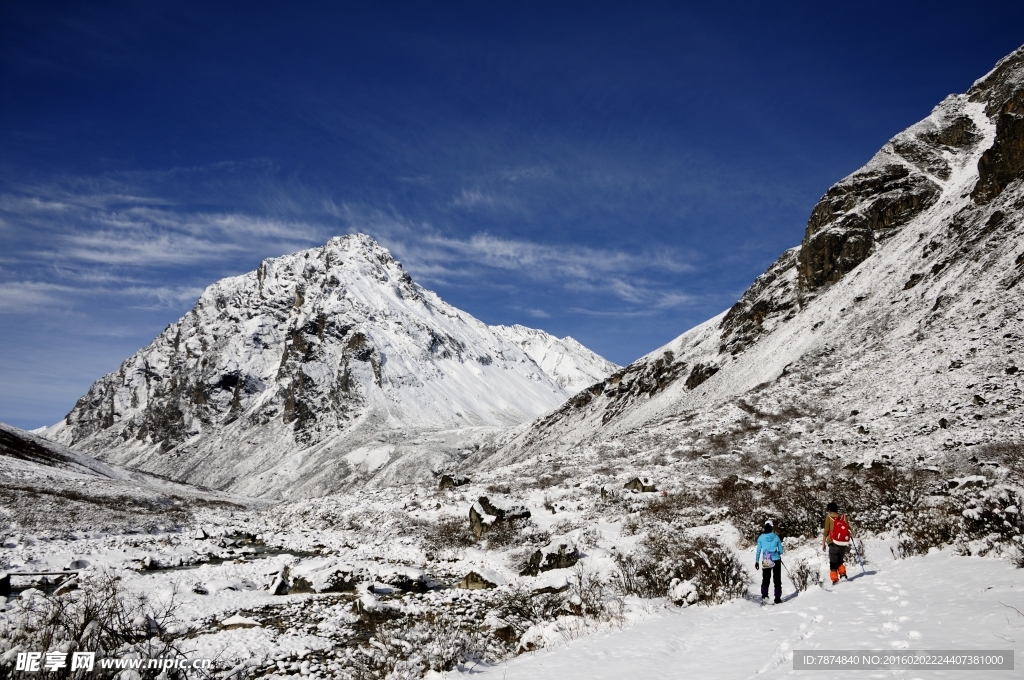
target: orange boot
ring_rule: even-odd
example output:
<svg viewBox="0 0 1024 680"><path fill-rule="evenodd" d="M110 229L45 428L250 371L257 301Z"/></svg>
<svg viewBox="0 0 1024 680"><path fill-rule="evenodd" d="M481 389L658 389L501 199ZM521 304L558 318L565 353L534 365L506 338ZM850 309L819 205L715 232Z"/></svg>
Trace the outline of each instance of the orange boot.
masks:
<svg viewBox="0 0 1024 680"><path fill-rule="evenodd" d="M839 576L845 579L848 578L847 576L845 564L840 564L838 568L838 572Z"/></svg>
<svg viewBox="0 0 1024 680"><path fill-rule="evenodd" d="M839 575L837 571L830 571L830 576L832 584L834 584L838 583L839 579Z"/></svg>

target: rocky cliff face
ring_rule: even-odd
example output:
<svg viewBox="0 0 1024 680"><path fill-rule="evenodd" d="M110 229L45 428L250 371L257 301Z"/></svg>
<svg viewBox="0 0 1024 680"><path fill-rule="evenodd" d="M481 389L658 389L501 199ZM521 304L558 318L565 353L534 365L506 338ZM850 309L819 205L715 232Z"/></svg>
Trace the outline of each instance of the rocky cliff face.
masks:
<svg viewBox="0 0 1024 680"><path fill-rule="evenodd" d="M945 98L926 119L891 139L865 166L831 187L812 210L801 245L785 252L730 309L589 388L488 454L489 464L526 459L542 450L591 451L609 448L672 452L688 447L710 447L723 433L761 432L750 413L791 413L790 419L813 415L803 433L821 427L830 432L819 441L846 441L845 455L927 456L933 448L965 446L1019 436L1021 396L1016 369L1024 331L1019 282L1024 274L1021 231L1024 219L1024 47L1003 60L966 93ZM837 423L852 412L878 420L849 433ZM914 417L895 417L912 404Z"/></svg>
<svg viewBox="0 0 1024 680"><path fill-rule="evenodd" d="M489 327L417 285L390 253L365 235L334 238L323 247L265 261L253 272L219 281L208 288L192 310L114 372L98 380L48 436L100 458L192 482L259 493L302 487L315 475L317 493L336 487L352 475L371 474L402 457L399 448L425 431L504 426L523 422L561 403L576 385L602 377L616 367L568 338L560 340L533 329ZM440 442L419 455L418 472L443 463L456 445Z"/></svg>

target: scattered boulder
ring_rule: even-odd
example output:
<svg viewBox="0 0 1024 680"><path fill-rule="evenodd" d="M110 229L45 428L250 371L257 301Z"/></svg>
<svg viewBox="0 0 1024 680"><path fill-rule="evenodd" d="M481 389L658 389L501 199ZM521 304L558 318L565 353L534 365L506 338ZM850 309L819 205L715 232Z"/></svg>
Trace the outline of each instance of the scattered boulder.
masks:
<svg viewBox="0 0 1024 680"><path fill-rule="evenodd" d="M336 560L314 559L299 564L284 572L286 581L290 581L285 592L289 594L353 592L359 584L374 580L367 569Z"/></svg>
<svg viewBox="0 0 1024 680"><path fill-rule="evenodd" d="M71 578L58 586L54 593L57 596L71 592L79 588L79 582L77 578Z"/></svg>
<svg viewBox="0 0 1024 680"><path fill-rule="evenodd" d="M439 486L439 491L445 491L469 484L471 480L467 477L463 475L453 474L443 474L440 479Z"/></svg>
<svg viewBox="0 0 1024 680"><path fill-rule="evenodd" d="M555 569L561 569L573 567L578 561L580 557L580 552L574 539L568 536L554 538L546 547L534 551L520 575L536 576L538 573Z"/></svg>
<svg viewBox="0 0 1024 680"><path fill-rule="evenodd" d="M495 588L502 584L505 580L496 572L486 569L479 569L471 571L457 584L457 588L470 590Z"/></svg>
<svg viewBox="0 0 1024 680"><path fill-rule="evenodd" d="M289 568L286 564L279 572L272 574L273 578L265 588L270 591L271 595L280 596L289 594Z"/></svg>
<svg viewBox="0 0 1024 680"><path fill-rule="evenodd" d="M69 571L75 571L85 569L90 566L90 562L86 560L82 559L76 559L69 562L64 568L64 570Z"/></svg>
<svg viewBox="0 0 1024 680"><path fill-rule="evenodd" d="M600 489L600 494L602 502L606 502L621 498L622 493L622 488L615 484L603 484Z"/></svg>
<svg viewBox="0 0 1024 680"><path fill-rule="evenodd" d="M526 519L531 517L531 511L522 505L509 503L496 499L492 501L485 496L481 496L470 508L469 516L470 526L477 539L481 538L488 528L494 524L517 519Z"/></svg>
<svg viewBox="0 0 1024 680"><path fill-rule="evenodd" d="M635 477L624 485L623 489L639 492L656 492L657 490L656 486L651 478L647 477Z"/></svg>
<svg viewBox="0 0 1024 680"><path fill-rule="evenodd" d="M224 629L228 630L231 629L250 628L261 627L261 624L257 621L253 619L236 614L220 622L220 626Z"/></svg>
<svg viewBox="0 0 1024 680"><path fill-rule="evenodd" d="M549 574L545 577L537 580L539 581L533 588L531 593L535 594L560 593L568 590L570 584L568 578L563 572L559 574Z"/></svg>
<svg viewBox="0 0 1024 680"><path fill-rule="evenodd" d="M939 427L942 429L948 429L949 425L948 419L944 418L940 418L938 422Z"/></svg>
<svg viewBox="0 0 1024 680"><path fill-rule="evenodd" d="M192 537L196 540L204 540L208 538L208 535L202 527L198 527L194 533Z"/></svg>
<svg viewBox="0 0 1024 680"><path fill-rule="evenodd" d="M367 593L353 602L352 611L364 622L370 624L377 624L389 620L398 618L402 616L400 608L388 603L379 601L373 594Z"/></svg>
<svg viewBox="0 0 1024 680"><path fill-rule="evenodd" d="M946 483L948 489L979 487L984 488L987 484L987 480L984 476L976 475L967 477L948 479Z"/></svg>
<svg viewBox="0 0 1024 680"><path fill-rule="evenodd" d="M406 592L424 593L429 590L429 577L423 570L411 567L393 566L381 570L377 573L375 581L384 585Z"/></svg>
<svg viewBox="0 0 1024 680"><path fill-rule="evenodd" d="M203 583L198 581L192 584L191 591L196 594L203 595L208 595L209 591Z"/></svg>
<svg viewBox="0 0 1024 680"><path fill-rule="evenodd" d="M979 405L985 405L988 401L978 394L975 394L973 397L974 404Z"/></svg>

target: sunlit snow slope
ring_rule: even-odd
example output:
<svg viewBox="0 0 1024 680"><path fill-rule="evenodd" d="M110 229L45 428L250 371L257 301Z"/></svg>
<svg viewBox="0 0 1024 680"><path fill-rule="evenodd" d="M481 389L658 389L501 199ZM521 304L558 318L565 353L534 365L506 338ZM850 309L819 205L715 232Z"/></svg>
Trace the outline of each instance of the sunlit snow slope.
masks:
<svg viewBox="0 0 1024 680"><path fill-rule="evenodd" d="M891 139L865 166L829 189L812 211L802 244L784 253L731 308L576 395L555 412L520 430L495 451L486 451L466 465L500 465L561 451L600 458L600 450L611 447L645 453L652 462L659 456L790 450L871 461L880 457L926 459L939 450L1019 438L1022 424L1021 356L1024 345L1024 182L1024 47L1003 60L965 94L948 96L927 118Z"/></svg>
<svg viewBox="0 0 1024 680"><path fill-rule="evenodd" d="M531 329L488 326L416 284L389 252L364 234L331 239L324 247L264 261L256 271L212 284L190 312L110 374L96 382L63 421L44 432L48 437L105 460L185 481L256 495L273 495L286 488L292 493L325 493L356 477L382 474L392 480L434 473L473 442L472 432L524 422L562 403L582 381L588 383L618 368L568 338L561 340ZM419 433L449 431L424 439Z"/></svg>

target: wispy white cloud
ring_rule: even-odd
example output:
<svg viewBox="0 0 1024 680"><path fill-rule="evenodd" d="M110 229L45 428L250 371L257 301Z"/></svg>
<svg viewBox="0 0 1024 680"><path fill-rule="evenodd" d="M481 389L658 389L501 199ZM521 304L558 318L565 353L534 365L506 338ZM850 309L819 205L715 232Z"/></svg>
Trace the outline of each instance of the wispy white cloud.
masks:
<svg viewBox="0 0 1024 680"><path fill-rule="evenodd" d="M4 264L0 279L8 278L0 311L30 308L33 304L53 306L74 295L105 294L129 297L133 308L178 308L194 300L211 279L189 278L196 268L226 275L224 262L239 262L251 267L261 259L318 245L337 233L361 231L371 234L393 250L419 282L431 286L482 286L511 290L521 285L620 303L630 311L676 309L698 304L698 298L673 287L680 275L694 271L693 254L667 249L636 251L505 237L483 231L460 236L411 219L401 213L353 205L320 196L302 198L307 209L303 218L280 218L229 210L202 210L147 195L127 182L77 182L61 185L33 187L0 195L0 218L9 226L3 238L25 236L16 260ZM506 200L501 193L466 189L457 198L465 207L491 205ZM502 177L506 183L542 180L552 172L543 167L509 169ZM549 313L537 308L523 309L534 318L547 318Z"/></svg>
<svg viewBox="0 0 1024 680"><path fill-rule="evenodd" d="M151 198L117 182L70 181L60 185L23 187L20 193L0 193L0 218L5 226L3 238L17 257L5 259L0 277L0 312L23 312L39 306L52 308L87 295L113 295L132 299L126 304L134 308L178 307L196 299L206 281L189 281L196 266L218 271L229 261L256 262L265 257L290 252L324 242L325 229L299 220L285 220L238 212L189 209L160 198Z"/></svg>
<svg viewBox="0 0 1024 680"><path fill-rule="evenodd" d="M9 313L25 313L67 304L70 296L75 294L78 290L71 286L39 281L9 281L0 283L0 312Z"/></svg>
<svg viewBox="0 0 1024 680"><path fill-rule="evenodd" d="M377 235L393 248L417 279L423 282L451 284L500 280L512 276L544 284L551 288L598 295L609 295L623 302L653 309L677 308L693 304L697 298L672 288L668 280L694 269L691 259L682 253L670 251L636 253L571 244L555 244L499 237L488 233L479 233L463 238L444 235L429 225L411 223L397 216L378 213L358 217L350 212L347 216L353 229Z"/></svg>

